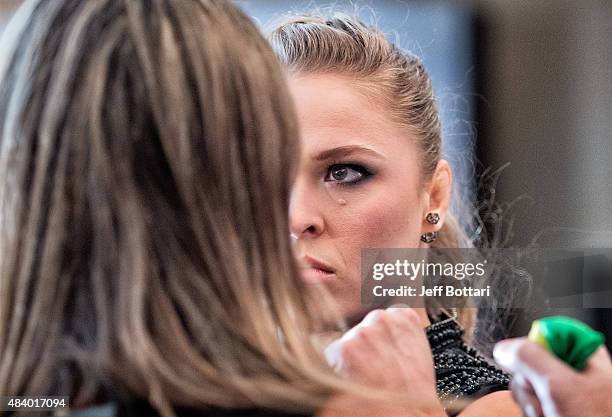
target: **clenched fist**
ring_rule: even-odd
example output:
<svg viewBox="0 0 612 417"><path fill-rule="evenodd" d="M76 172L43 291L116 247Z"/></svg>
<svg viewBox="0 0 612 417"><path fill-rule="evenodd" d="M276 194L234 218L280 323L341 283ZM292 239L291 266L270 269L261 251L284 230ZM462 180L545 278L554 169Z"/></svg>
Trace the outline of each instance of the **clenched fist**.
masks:
<svg viewBox="0 0 612 417"><path fill-rule="evenodd" d="M324 353L328 362L337 372L363 385L394 392L430 405L425 415L446 415L436 395L434 366L430 347L419 317L415 311L409 308L392 308L385 310L376 310L371 312L356 326L330 345Z"/></svg>

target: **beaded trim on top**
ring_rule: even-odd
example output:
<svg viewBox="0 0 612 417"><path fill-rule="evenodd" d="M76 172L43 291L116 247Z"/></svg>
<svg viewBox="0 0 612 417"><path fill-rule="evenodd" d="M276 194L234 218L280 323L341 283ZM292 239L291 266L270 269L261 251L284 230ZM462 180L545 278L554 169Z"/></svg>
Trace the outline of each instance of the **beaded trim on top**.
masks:
<svg viewBox="0 0 612 417"><path fill-rule="evenodd" d="M467 345L462 338L464 331L454 319L447 319L428 326L425 330L432 351L437 383L438 398L449 404L462 397L478 398L491 392L507 389L510 381L509 375L491 363L475 349Z"/></svg>

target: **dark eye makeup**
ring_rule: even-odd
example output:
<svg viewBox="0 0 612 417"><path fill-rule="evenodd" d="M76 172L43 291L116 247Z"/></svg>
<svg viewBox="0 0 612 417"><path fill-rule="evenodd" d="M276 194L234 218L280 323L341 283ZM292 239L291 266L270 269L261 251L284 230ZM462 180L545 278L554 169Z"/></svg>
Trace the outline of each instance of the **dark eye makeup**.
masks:
<svg viewBox="0 0 612 417"><path fill-rule="evenodd" d="M367 168L362 165L354 163L334 163L328 167L324 180L326 182L332 182L341 185L354 185L364 180L373 175Z"/></svg>

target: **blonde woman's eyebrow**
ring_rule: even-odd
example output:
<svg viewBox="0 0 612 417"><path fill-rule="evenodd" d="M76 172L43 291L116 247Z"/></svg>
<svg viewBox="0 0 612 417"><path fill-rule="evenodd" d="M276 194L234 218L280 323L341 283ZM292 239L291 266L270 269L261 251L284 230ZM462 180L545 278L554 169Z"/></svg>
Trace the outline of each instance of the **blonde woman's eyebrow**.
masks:
<svg viewBox="0 0 612 417"><path fill-rule="evenodd" d="M331 159L339 159L344 158L358 154L364 154L380 159L386 159L383 155L369 148L361 146L355 145L349 145L329 149L316 153L312 155L312 159L318 161L323 161Z"/></svg>

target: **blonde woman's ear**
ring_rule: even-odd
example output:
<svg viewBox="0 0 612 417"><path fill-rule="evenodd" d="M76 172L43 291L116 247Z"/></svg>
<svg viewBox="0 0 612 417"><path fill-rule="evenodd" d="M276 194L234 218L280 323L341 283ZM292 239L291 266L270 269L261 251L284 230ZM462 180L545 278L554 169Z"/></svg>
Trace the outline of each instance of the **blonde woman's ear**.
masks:
<svg viewBox="0 0 612 417"><path fill-rule="evenodd" d="M436 226L433 230L439 230L444 222L445 215L449 211L452 188L452 171L449 163L445 160L439 160L428 187L428 197L426 214L424 218L427 224ZM434 223L429 221L434 219L434 215L438 220Z"/></svg>

